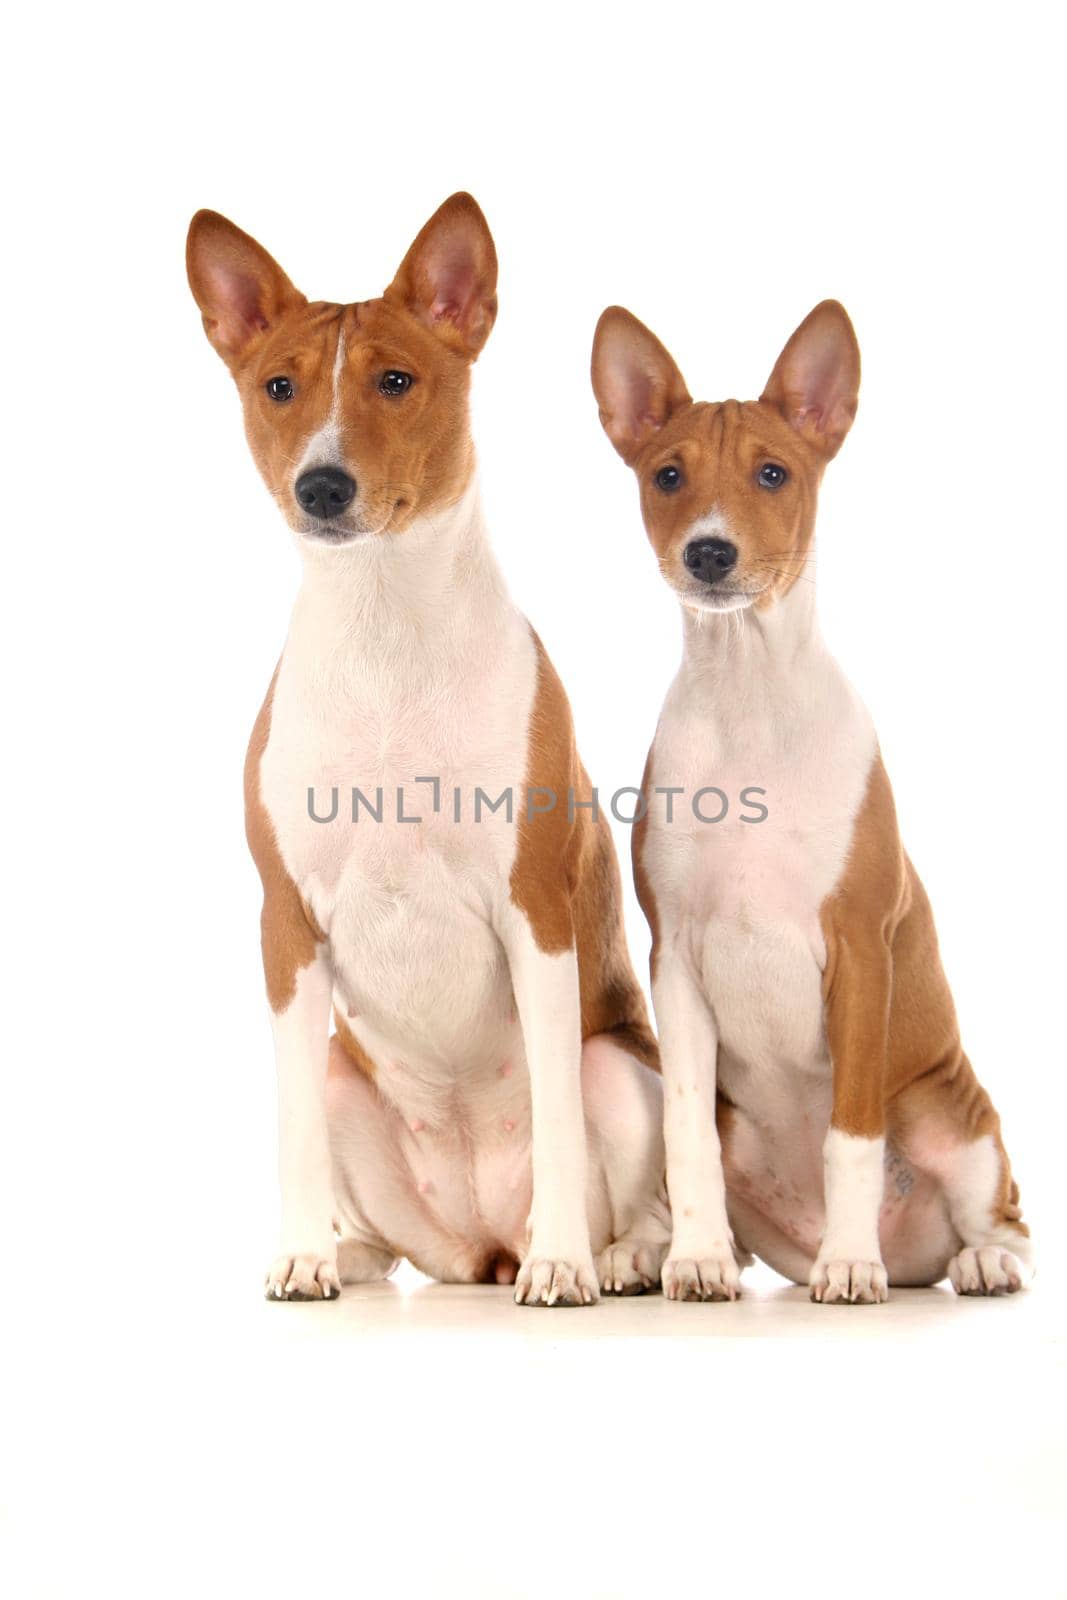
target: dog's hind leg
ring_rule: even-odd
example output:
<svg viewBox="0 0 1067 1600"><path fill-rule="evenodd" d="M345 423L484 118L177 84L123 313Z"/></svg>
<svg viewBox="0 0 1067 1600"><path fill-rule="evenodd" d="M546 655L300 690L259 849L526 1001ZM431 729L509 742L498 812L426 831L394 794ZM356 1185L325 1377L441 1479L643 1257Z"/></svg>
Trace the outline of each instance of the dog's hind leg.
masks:
<svg viewBox="0 0 1067 1600"><path fill-rule="evenodd" d="M635 1294L658 1287L670 1239L670 1218L665 1186L665 1162L662 1132L662 1089L659 1077L606 1034L587 1038L582 1051L582 1088L589 1144L589 1224L598 1280L604 1293Z"/></svg>
<svg viewBox="0 0 1067 1600"><path fill-rule="evenodd" d="M341 1284L345 1285L379 1281L389 1276L398 1263L398 1257L386 1246L366 1243L356 1238L342 1237L338 1244L338 1267Z"/></svg>
<svg viewBox="0 0 1067 1600"><path fill-rule="evenodd" d="M939 1184L952 1228L958 1239L955 1251L930 1281L946 1274L958 1293L968 1295L1000 1295L1027 1287L1033 1275L1033 1251L1028 1229L1022 1219L1018 1190L1001 1136L999 1120L987 1093L980 1084L962 1050L902 1092L889 1111L899 1130L898 1140L911 1163Z"/></svg>
<svg viewBox="0 0 1067 1600"><path fill-rule="evenodd" d="M336 1225L341 1234L337 1247L338 1275L343 1286L384 1280L396 1268L409 1233L416 1233L410 1214L416 1208L406 1192L389 1115L379 1099L368 1072L359 1068L336 1036L330 1042L326 1103L332 1159ZM397 1248L382 1236L381 1225L388 1226Z"/></svg>

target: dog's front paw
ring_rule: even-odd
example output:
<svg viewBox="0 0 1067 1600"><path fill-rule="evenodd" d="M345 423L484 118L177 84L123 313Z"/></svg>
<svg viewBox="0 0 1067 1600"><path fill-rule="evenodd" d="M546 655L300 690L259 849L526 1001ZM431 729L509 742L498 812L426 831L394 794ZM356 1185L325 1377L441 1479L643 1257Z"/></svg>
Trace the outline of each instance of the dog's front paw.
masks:
<svg viewBox="0 0 1067 1600"><path fill-rule="evenodd" d="M341 1287L338 1271L336 1247L320 1252L283 1253L273 1261L266 1278L266 1297L271 1300L288 1301L329 1300L340 1297Z"/></svg>
<svg viewBox="0 0 1067 1600"><path fill-rule="evenodd" d="M998 1296L1016 1292L1026 1286L1029 1276L1028 1268L1010 1251L999 1246L981 1247L965 1247L948 1263L947 1274L957 1294L969 1296Z"/></svg>
<svg viewBox="0 0 1067 1600"><path fill-rule="evenodd" d="M888 1299L888 1281L886 1269L881 1261L854 1261L825 1259L820 1256L813 1266L809 1280L812 1300L824 1304L838 1303L861 1304L883 1303Z"/></svg>
<svg viewBox="0 0 1067 1600"><path fill-rule="evenodd" d="M633 1240L620 1240L604 1249L596 1259L596 1276L604 1294L633 1295L655 1290L660 1281L661 1267L666 1247Z"/></svg>
<svg viewBox="0 0 1067 1600"><path fill-rule="evenodd" d="M521 1305L578 1306L594 1304L599 1298L597 1278L591 1257L587 1255L584 1261L555 1259L535 1255L531 1252L520 1268L515 1287L515 1302Z"/></svg>
<svg viewBox="0 0 1067 1600"><path fill-rule="evenodd" d="M739 1298L741 1291L739 1268L732 1249L727 1243L690 1256L669 1255L662 1268L663 1295L670 1300L733 1301Z"/></svg>

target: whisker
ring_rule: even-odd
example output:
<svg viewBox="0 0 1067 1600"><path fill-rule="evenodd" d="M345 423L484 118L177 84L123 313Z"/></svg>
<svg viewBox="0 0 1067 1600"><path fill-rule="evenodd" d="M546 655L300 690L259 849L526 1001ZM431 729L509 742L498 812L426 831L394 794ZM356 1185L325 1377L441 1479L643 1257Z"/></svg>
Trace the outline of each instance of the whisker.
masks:
<svg viewBox="0 0 1067 1600"><path fill-rule="evenodd" d="M814 585L815 579L795 570L788 570L777 566L765 558L760 558L756 563L775 576L789 579L793 581L802 581Z"/></svg>

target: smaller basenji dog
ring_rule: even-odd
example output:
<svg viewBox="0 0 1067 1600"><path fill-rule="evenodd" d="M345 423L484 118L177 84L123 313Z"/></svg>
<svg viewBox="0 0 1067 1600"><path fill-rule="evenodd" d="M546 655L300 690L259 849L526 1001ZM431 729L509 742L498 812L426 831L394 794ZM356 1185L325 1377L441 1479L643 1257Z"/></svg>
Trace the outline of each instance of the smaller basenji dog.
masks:
<svg viewBox="0 0 1067 1600"><path fill-rule="evenodd" d="M962 1050L927 897L899 839L893 799L869 714L823 643L816 618L814 538L817 493L826 463L838 452L856 413L860 370L858 345L846 311L830 300L816 307L788 341L758 402L693 403L676 362L647 328L621 307L605 310L596 332L591 373L605 431L639 480L643 516L662 574L681 602L685 653L661 714L646 772L647 814L632 836L636 885L652 934L652 983L664 1078L668 1186L675 1225L662 1285L670 1298L733 1299L748 1251L809 1289L816 1302L884 1302L890 1285L930 1285L947 1275L960 1294L998 1294L1020 1289L1031 1276L1031 1249L995 1111ZM760 808L726 816L708 788L762 790Z"/></svg>
<svg viewBox="0 0 1067 1600"><path fill-rule="evenodd" d="M468 194L449 199L422 229L383 296L354 304L310 303L257 242L213 211L194 217L188 240L189 280L209 339L237 380L251 452L299 547L304 575L283 653L252 736L245 771L247 837L263 883L262 948L279 1078L282 1238L266 1282L271 1299L333 1299L343 1283L381 1279L404 1256L436 1279L513 1283L520 1304L590 1305L602 1287L621 1294L655 1286L669 1237L656 1045L625 945L619 873L609 830L578 757L567 698L540 641L509 598L485 534L469 426L469 372L496 319L496 253L484 216Z"/></svg>

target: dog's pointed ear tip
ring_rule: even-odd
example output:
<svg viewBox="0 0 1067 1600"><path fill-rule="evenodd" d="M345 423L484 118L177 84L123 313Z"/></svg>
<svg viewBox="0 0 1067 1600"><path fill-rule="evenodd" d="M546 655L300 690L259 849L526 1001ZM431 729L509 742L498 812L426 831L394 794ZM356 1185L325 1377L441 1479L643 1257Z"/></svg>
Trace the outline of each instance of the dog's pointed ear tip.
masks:
<svg viewBox="0 0 1067 1600"><path fill-rule="evenodd" d="M611 304L604 308L598 319L597 326L598 333L603 329L609 329L614 326L621 327L640 327L644 326L632 312L620 304Z"/></svg>
<svg viewBox="0 0 1067 1600"><path fill-rule="evenodd" d="M458 189L444 200L434 215L463 217L481 226L488 234L489 228L483 208L469 191Z"/></svg>
<svg viewBox="0 0 1067 1600"><path fill-rule="evenodd" d="M835 325L838 329L850 335L855 339L855 329L851 318L843 303L837 299L831 297L820 301L809 314L809 321Z"/></svg>
<svg viewBox="0 0 1067 1600"><path fill-rule="evenodd" d="M621 305L614 304L606 307L600 314L595 327L592 344L592 359L594 363L611 352L632 348L635 339L648 338L649 330L633 313Z"/></svg>
<svg viewBox="0 0 1067 1600"><path fill-rule="evenodd" d="M196 211L190 219L186 233L186 240L187 254L190 254L203 235L205 229L209 227L215 214L208 210L201 208Z"/></svg>
<svg viewBox="0 0 1067 1600"><path fill-rule="evenodd" d="M195 212L190 221L186 237L186 248L187 258L191 263L197 254L205 249L210 250L213 245L220 245L226 240L236 244L242 241L242 231L229 218L211 208L201 208Z"/></svg>
<svg viewBox="0 0 1067 1600"><path fill-rule="evenodd" d="M221 228L231 228L235 226L222 214L210 208L200 208L193 215L188 226L188 237L191 239L205 231Z"/></svg>

